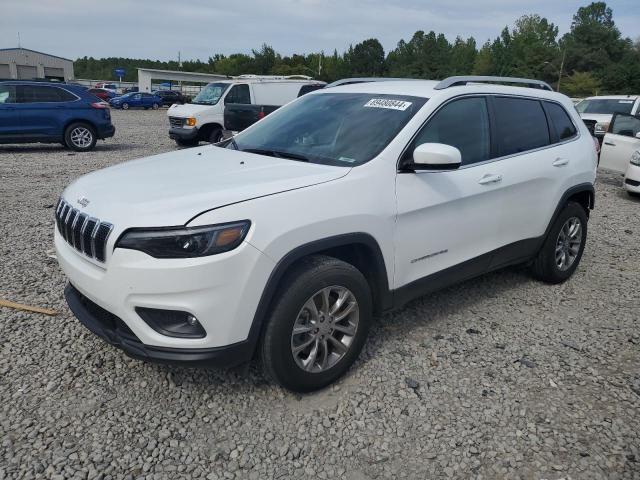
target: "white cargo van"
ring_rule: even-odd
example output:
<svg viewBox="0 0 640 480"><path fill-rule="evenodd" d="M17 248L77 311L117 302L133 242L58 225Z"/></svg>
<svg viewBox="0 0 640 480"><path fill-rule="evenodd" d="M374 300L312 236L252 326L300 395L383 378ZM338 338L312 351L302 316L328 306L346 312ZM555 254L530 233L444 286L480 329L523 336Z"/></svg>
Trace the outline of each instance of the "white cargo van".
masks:
<svg viewBox="0 0 640 480"><path fill-rule="evenodd" d="M302 76L286 77L272 76L243 75L231 79L213 82L204 87L191 103L182 105L174 105L169 108L167 113L170 123L169 136L182 146L195 146L200 140L215 143L221 140L224 127L224 110L226 104L248 104L280 106L290 102L314 87L319 88L325 83Z"/></svg>

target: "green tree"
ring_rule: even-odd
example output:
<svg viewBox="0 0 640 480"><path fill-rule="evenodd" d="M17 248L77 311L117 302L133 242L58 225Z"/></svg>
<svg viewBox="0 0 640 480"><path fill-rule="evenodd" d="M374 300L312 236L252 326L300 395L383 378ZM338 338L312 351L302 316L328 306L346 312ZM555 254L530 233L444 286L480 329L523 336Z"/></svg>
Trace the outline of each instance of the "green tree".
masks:
<svg viewBox="0 0 640 480"><path fill-rule="evenodd" d="M349 49L347 56L351 72L355 76L382 76L385 70L385 55L383 47L377 39L368 39Z"/></svg>
<svg viewBox="0 0 640 480"><path fill-rule="evenodd" d="M561 90L568 95L576 97L594 95L598 93L601 86L600 81L590 73L584 72L575 72L563 81Z"/></svg>
<svg viewBox="0 0 640 480"><path fill-rule="evenodd" d="M471 37L465 40L460 37L457 37L451 49L449 65L449 75L468 75L472 73L477 56L477 52L475 39Z"/></svg>

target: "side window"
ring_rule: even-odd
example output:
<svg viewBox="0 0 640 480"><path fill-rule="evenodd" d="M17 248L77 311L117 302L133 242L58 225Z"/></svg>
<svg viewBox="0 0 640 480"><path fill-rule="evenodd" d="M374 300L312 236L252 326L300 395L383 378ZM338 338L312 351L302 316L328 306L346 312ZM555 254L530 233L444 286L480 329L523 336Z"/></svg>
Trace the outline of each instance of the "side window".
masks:
<svg viewBox="0 0 640 480"><path fill-rule="evenodd" d="M610 133L623 136L634 137L640 132L640 116L633 116L625 114L615 114L611 124Z"/></svg>
<svg viewBox="0 0 640 480"><path fill-rule="evenodd" d="M498 156L509 155L545 146L550 144L549 132L546 117L540 102L536 100L506 97L496 97L493 99L495 112L495 124L496 128L495 137L498 143Z"/></svg>
<svg viewBox="0 0 640 480"><path fill-rule="evenodd" d="M16 103L16 99L15 88L13 85L0 85L0 104L9 104Z"/></svg>
<svg viewBox="0 0 640 480"><path fill-rule="evenodd" d="M250 92L248 84L239 84L234 86L233 86L225 98L225 104L235 103L240 104L251 104Z"/></svg>
<svg viewBox="0 0 640 480"><path fill-rule="evenodd" d="M490 159L490 135L488 111L485 98L479 97L471 97L453 101L440 109L418 134L407 153L409 159L415 147L424 143L440 143L450 145L460 149L463 165L472 164Z"/></svg>
<svg viewBox="0 0 640 480"><path fill-rule="evenodd" d="M70 101L76 99L73 95L66 91L57 87L30 85L25 85L21 86L21 92L20 103L45 103Z"/></svg>
<svg viewBox="0 0 640 480"><path fill-rule="evenodd" d="M555 103L549 102L544 102L546 110L549 115L553 127L555 131L557 140L560 141L570 138L576 135L577 131L569 116L563 107Z"/></svg>

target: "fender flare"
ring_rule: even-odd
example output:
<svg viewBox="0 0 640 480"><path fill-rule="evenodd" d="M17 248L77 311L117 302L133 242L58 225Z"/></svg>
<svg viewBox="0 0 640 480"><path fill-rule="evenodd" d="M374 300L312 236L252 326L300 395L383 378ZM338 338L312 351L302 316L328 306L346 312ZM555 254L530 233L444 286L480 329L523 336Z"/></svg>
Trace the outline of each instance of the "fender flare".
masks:
<svg viewBox="0 0 640 480"><path fill-rule="evenodd" d="M266 322L268 314L279 285L286 271L297 261L307 256L333 248L351 245L364 245L372 254L375 287L374 295L379 295L381 310L386 310L390 308L392 300L384 258L378 242L369 234L361 232L342 234L317 240L298 246L282 257L272 271L262 292L247 338L252 354L254 353Z"/></svg>
<svg viewBox="0 0 640 480"><path fill-rule="evenodd" d="M589 183L582 183L569 188L564 193L560 199L546 229L542 238L542 243L546 239L553 225L562 209L566 204L569 198L579 193L587 192L589 196L589 203L588 207L590 211L595 208L595 189L593 184Z"/></svg>

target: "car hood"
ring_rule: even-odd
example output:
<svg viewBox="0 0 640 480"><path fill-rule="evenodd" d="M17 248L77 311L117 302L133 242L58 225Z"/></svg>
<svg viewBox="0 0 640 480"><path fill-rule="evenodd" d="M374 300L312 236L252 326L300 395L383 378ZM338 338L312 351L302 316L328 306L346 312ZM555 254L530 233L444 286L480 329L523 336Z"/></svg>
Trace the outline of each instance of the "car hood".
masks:
<svg viewBox="0 0 640 480"><path fill-rule="evenodd" d="M214 105L183 104L183 105L174 104L168 109L167 114L168 116L172 116L184 118L196 115L201 112L211 109Z"/></svg>
<svg viewBox="0 0 640 480"><path fill-rule="evenodd" d="M349 172L350 168L307 163L242 152L208 145L203 147L181 150L127 162L88 174L74 181L63 193L63 199L81 211L99 219L114 224L116 230L134 227L147 227L184 225L196 216L205 211L248 200L331 181L344 176Z"/></svg>

